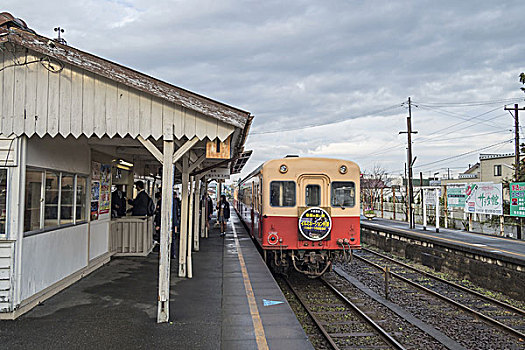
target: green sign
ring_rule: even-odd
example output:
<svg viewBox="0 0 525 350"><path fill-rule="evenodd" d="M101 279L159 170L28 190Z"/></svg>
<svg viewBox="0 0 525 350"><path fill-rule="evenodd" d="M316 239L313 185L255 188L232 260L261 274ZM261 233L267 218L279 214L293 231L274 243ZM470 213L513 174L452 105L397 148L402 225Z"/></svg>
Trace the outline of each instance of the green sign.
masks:
<svg viewBox="0 0 525 350"><path fill-rule="evenodd" d="M466 192L466 184L447 184L446 188L447 190L447 204L449 208L465 208Z"/></svg>
<svg viewBox="0 0 525 350"><path fill-rule="evenodd" d="M521 182L517 183L510 183L510 215L512 216L525 217L525 182Z"/></svg>

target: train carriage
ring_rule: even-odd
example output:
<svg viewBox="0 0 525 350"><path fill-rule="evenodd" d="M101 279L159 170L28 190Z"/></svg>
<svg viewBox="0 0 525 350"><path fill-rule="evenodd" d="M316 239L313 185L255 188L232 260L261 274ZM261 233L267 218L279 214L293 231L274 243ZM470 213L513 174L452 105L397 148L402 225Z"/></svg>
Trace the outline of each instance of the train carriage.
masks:
<svg viewBox="0 0 525 350"><path fill-rule="evenodd" d="M249 230L251 235L262 249L266 260L275 270L285 272L292 267L299 271L312 277L317 277L330 270L333 260L348 258L352 250L360 248L360 220L359 191L360 169L354 162L338 159L287 157L266 162L241 181L235 191L234 204L237 211Z"/></svg>

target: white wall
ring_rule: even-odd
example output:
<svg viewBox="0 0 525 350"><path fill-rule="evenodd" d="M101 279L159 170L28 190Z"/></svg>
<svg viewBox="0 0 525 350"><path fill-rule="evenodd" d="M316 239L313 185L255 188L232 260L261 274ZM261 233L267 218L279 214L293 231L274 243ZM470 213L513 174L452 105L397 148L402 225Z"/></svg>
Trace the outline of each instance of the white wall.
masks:
<svg viewBox="0 0 525 350"><path fill-rule="evenodd" d="M91 260L99 256L108 252L109 248L109 238L110 220L111 219L107 218L102 220L93 221L90 223L89 244L89 259Z"/></svg>
<svg viewBox="0 0 525 350"><path fill-rule="evenodd" d="M91 157L90 148L85 138L74 139L72 137L65 139L60 136L54 138L48 137L40 138L35 136L28 139L27 146L27 166L31 166L62 171L75 173L90 174Z"/></svg>
<svg viewBox="0 0 525 350"><path fill-rule="evenodd" d="M83 224L66 228L51 231L27 237L24 236L22 248L22 262L21 299L22 301L86 266L88 261L88 224Z"/></svg>

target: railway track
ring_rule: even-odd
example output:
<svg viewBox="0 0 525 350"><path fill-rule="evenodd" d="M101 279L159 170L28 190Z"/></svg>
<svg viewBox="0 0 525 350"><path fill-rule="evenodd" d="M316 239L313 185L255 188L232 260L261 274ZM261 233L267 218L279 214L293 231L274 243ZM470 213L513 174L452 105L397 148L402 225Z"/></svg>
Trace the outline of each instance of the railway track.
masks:
<svg viewBox="0 0 525 350"><path fill-rule="evenodd" d="M292 292L314 322L332 349L354 349L358 348L391 349L406 349L383 329L379 324L366 314L355 304L342 294L338 289L323 278L317 280L298 278L292 281L284 279L288 287Z"/></svg>
<svg viewBox="0 0 525 350"><path fill-rule="evenodd" d="M380 270L384 271L384 267L389 266L391 276L423 291L430 294L471 314L475 317L481 319L488 324L501 330L515 337L522 342L525 340L525 310L520 309L508 304L484 295L465 287L443 279L398 261L379 253L363 248L361 254L355 254L354 257Z"/></svg>

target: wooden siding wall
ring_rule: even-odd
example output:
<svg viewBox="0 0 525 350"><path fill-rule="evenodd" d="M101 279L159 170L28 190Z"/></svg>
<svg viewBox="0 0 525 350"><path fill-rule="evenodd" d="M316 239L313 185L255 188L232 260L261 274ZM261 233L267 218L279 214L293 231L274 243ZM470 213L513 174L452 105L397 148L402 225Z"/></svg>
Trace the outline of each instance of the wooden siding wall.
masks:
<svg viewBox="0 0 525 350"><path fill-rule="evenodd" d="M14 248L14 243L10 241L0 241L0 312L6 312L11 311L12 293L11 283L12 269L13 256Z"/></svg>
<svg viewBox="0 0 525 350"><path fill-rule="evenodd" d="M2 135L0 135L0 167L7 166L17 166L17 154L18 140L14 137L5 137Z"/></svg>
<svg viewBox="0 0 525 350"><path fill-rule="evenodd" d="M53 137L57 135L78 137L83 134L88 137L95 135L99 137L106 135L110 137L117 135L158 139L162 137L167 140L185 137L192 139L195 135L200 139L207 137L212 140L218 137L222 142L234 131L234 127L212 118L144 93L106 78L67 64L57 73L45 68L48 64L40 61L41 55L31 51L18 47L16 54L10 45L0 52L0 104L1 108L0 133L7 135L15 134L20 135L25 134L30 137L35 134L41 137L47 134ZM53 67L59 67L58 63L53 63Z"/></svg>

